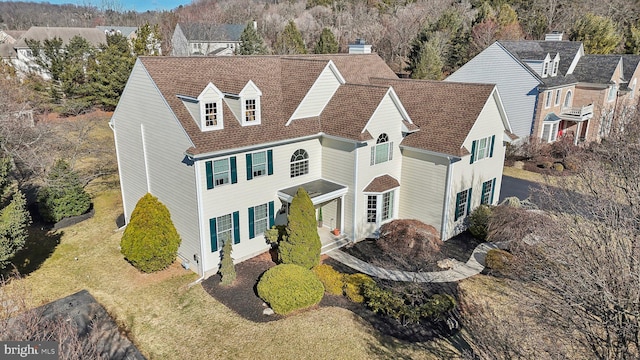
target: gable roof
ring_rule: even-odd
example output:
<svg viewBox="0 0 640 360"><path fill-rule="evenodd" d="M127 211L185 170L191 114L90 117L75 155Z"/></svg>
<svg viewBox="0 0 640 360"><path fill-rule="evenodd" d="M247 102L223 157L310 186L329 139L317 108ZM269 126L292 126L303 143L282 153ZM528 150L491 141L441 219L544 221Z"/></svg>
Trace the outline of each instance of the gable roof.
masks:
<svg viewBox="0 0 640 360"><path fill-rule="evenodd" d="M577 79L582 82L601 84L609 84L612 80L615 71L620 61L621 57L620 55L600 55L590 54L582 57L575 68L574 73Z"/></svg>
<svg viewBox="0 0 640 360"><path fill-rule="evenodd" d="M530 69L544 86L551 87L578 82L572 74L567 73L574 59L582 47L582 43L575 41L560 41L538 40L502 41L497 41L503 48L509 52L525 66ZM543 61L546 57L548 53L552 60L558 53L560 58L557 76L549 76L544 78L539 75L526 64L527 60Z"/></svg>
<svg viewBox="0 0 640 360"><path fill-rule="evenodd" d="M369 192L378 193L385 192L392 189L400 186L398 180L389 175L385 174L386 175L379 176L373 179L365 188L362 192Z"/></svg>
<svg viewBox="0 0 640 360"><path fill-rule="evenodd" d="M632 78L640 62L640 55L625 54L621 55L623 60L623 72L624 72L623 76L626 81L631 81Z"/></svg>
<svg viewBox="0 0 640 360"><path fill-rule="evenodd" d="M62 39L64 46L75 36L80 36L87 40L92 46L97 47L101 44L106 44L106 36L104 31L94 28L53 27L39 27L33 26L23 34L21 38L16 42L15 47L18 48L27 48L26 39L32 39L38 41L43 41L48 39L52 39L56 37Z"/></svg>
<svg viewBox="0 0 640 360"><path fill-rule="evenodd" d="M225 24L197 23L180 23L176 25L179 26L187 40L191 42L204 42L227 41L231 41L236 42L240 40L240 36L245 27L243 24Z"/></svg>
<svg viewBox="0 0 640 360"><path fill-rule="evenodd" d="M461 156L468 154L468 150L463 148L463 144L469 132L475 123L495 87L493 84L479 84L401 79L372 79L372 83L392 86L412 120L421 130L408 135L402 140L402 145L423 149L439 153Z"/></svg>

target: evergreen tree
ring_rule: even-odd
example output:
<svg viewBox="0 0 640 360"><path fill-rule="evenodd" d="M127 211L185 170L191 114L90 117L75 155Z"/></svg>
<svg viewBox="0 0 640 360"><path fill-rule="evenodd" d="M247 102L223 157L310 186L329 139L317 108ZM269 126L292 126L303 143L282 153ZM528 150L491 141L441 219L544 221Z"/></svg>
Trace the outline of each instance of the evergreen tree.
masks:
<svg viewBox="0 0 640 360"><path fill-rule="evenodd" d="M625 45L625 52L629 54L636 54L636 55L640 54L640 21L639 23L630 25L627 30Z"/></svg>
<svg viewBox="0 0 640 360"><path fill-rule="evenodd" d="M123 234L121 241L121 252L130 263L139 270L148 273L165 269L175 261L181 240L172 221L168 208L155 197L148 193L138 201L132 213L131 218Z"/></svg>
<svg viewBox="0 0 640 360"><path fill-rule="evenodd" d="M160 55L160 45L162 38L158 24L152 26L147 22L136 31L136 37L133 42L133 51L136 56L148 56L150 55L155 56Z"/></svg>
<svg viewBox="0 0 640 360"><path fill-rule="evenodd" d="M309 269L319 264L320 258L321 244L317 229L317 223L315 217L315 209L309 196L305 190L300 187L293 199L290 208L290 212L288 216L287 236L280 241L278 248L279 258L282 263L287 264L295 264L303 267Z"/></svg>
<svg viewBox="0 0 640 360"><path fill-rule="evenodd" d="M295 54L305 54L307 53L303 38L294 21L290 20L288 24L285 27L282 33L278 34L275 44L275 52L280 55Z"/></svg>
<svg viewBox="0 0 640 360"><path fill-rule="evenodd" d="M35 63L40 67L51 75L52 79L56 81L60 79L60 76L63 70L64 62L63 42L61 38L57 37L45 40L42 42L27 38L26 43L33 55Z"/></svg>
<svg viewBox="0 0 640 360"><path fill-rule="evenodd" d="M78 36L74 36L64 49L63 64L62 70L59 76L61 83L62 91L67 98L78 98L88 95L90 92L88 88L88 79L86 75L86 69L89 68L89 64L93 59L93 48L85 38Z"/></svg>
<svg viewBox="0 0 640 360"><path fill-rule="evenodd" d="M235 281L236 277L236 273L235 268L231 254L232 254L232 242L228 235L224 240L222 251L222 256L220 269L221 281L221 285L226 286L231 285Z"/></svg>
<svg viewBox="0 0 640 360"><path fill-rule="evenodd" d="M135 62L135 58L131 53L128 41L125 37L119 34L115 34L107 36L107 45L103 45L100 52L96 56L96 61L93 67L89 71L89 75L93 92L93 102L108 111L115 109Z"/></svg>
<svg viewBox="0 0 640 360"><path fill-rule="evenodd" d="M332 31L328 28L324 28L321 33L320 37L317 42L314 49L314 53L319 54L332 54L338 52L339 46L337 41Z"/></svg>
<svg viewBox="0 0 640 360"><path fill-rule="evenodd" d="M590 54L611 54L620 44L622 37L617 33L616 24L610 19L590 13L588 13L578 19L572 28L570 34L570 40L577 41L582 41L586 52Z"/></svg>
<svg viewBox="0 0 640 360"><path fill-rule="evenodd" d="M237 51L237 55L262 55L267 54L267 50L264 44L264 40L263 39L254 27L253 21L248 22L240 36L240 45Z"/></svg>
<svg viewBox="0 0 640 360"><path fill-rule="evenodd" d="M442 69L444 64L442 60L442 55L439 47L437 46L433 31L430 26L423 28L413 41L408 58L408 65L405 69L410 72L411 79L425 79L440 80L442 77Z"/></svg>
<svg viewBox="0 0 640 360"><path fill-rule="evenodd" d="M0 158L0 270L4 269L15 255L19 251L23 248L28 235L27 228L31 222L31 218L27 209L25 197L18 189L12 196L8 196L9 200L5 196L9 186L9 174L11 167L11 162L9 158Z"/></svg>
<svg viewBox="0 0 640 360"><path fill-rule="evenodd" d="M52 222L57 222L66 217L74 216L83 214L88 211L91 205L91 200L89 195L84 189L77 174L73 171L65 160L59 159L50 171L47 177L47 185L40 189L38 193L38 206L41 214L45 220Z"/></svg>

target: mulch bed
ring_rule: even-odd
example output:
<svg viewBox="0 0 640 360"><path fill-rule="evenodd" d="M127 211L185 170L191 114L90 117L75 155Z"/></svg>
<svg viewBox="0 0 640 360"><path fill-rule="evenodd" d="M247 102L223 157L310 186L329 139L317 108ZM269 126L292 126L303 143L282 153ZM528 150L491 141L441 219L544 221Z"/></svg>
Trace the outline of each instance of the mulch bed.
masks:
<svg viewBox="0 0 640 360"><path fill-rule="evenodd" d="M398 262L394 256L383 251L377 244L377 240L374 239L364 240L342 249L345 252L359 259L390 270L413 271L438 271L445 270L437 267L437 261L452 258L462 262L468 261L473 251L482 241L477 240L467 231L462 233L444 242L439 253L435 254L432 259L425 261L426 259L406 257L403 262Z"/></svg>
<svg viewBox="0 0 640 360"><path fill-rule="evenodd" d="M281 315L268 315L262 314L267 305L257 296L255 288L261 274L269 268L276 265L269 254L266 253L236 265L237 279L231 286L220 286L220 274L213 275L201 283L207 293L243 318L255 322L263 322L276 321L286 317ZM339 307L350 310L366 321L375 329L383 335L391 336L397 339L412 342L422 342L441 336L446 330L443 322L434 322L403 326L394 319L375 314L364 305L349 301L345 296L340 296L325 294L318 307ZM339 271L347 273L354 273L354 270L323 255L323 262L331 265ZM421 284L426 287L430 284Z"/></svg>

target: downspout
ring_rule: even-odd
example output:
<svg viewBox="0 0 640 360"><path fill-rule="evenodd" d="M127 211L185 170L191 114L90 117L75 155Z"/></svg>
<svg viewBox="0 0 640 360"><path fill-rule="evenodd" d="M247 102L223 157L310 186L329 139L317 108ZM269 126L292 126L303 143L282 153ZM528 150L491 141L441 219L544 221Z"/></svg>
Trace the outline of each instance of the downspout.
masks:
<svg viewBox="0 0 640 360"><path fill-rule="evenodd" d="M204 220L202 215L203 207L203 203L201 194L200 173L200 167L198 162L194 162L196 182L196 193L198 208L199 230L200 234L199 238L200 248L200 256L201 276L192 283L188 284L188 289L204 280L206 271L205 260L206 258L204 246L203 235L205 232L203 227L204 225Z"/></svg>
<svg viewBox="0 0 640 360"><path fill-rule="evenodd" d="M441 232L440 236L444 241L445 235L447 231L448 217L450 198L451 181L452 177L451 174L453 169L453 165L450 157L447 157L448 163L446 179L445 190L444 207L442 216L441 227Z"/></svg>
<svg viewBox="0 0 640 360"><path fill-rule="evenodd" d="M353 214L353 225L352 242L356 241L357 217L357 195L358 173L358 144L354 144L355 161L354 162L354 174L353 191L354 195Z"/></svg>

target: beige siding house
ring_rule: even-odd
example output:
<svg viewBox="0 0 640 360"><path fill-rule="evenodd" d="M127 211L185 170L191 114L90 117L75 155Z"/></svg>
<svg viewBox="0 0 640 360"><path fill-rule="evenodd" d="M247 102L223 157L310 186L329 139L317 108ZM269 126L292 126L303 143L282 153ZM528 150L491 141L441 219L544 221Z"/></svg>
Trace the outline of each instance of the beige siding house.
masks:
<svg viewBox="0 0 640 360"><path fill-rule="evenodd" d="M396 218L418 219L437 228L445 240L464 230L468 213L481 203L496 203L499 194L505 143L512 132L495 85L449 83L398 79L378 55L342 55L139 58L110 123L115 135L126 223L136 203L148 191L166 204L183 241L178 253L183 264L204 277L217 272L223 240L232 241L235 261L240 261L269 250L263 232L275 224L285 224L290 202L299 186L306 189L316 208L323 211L323 251L344 243L377 236L381 225ZM329 229L339 229L340 236L329 235Z"/></svg>

